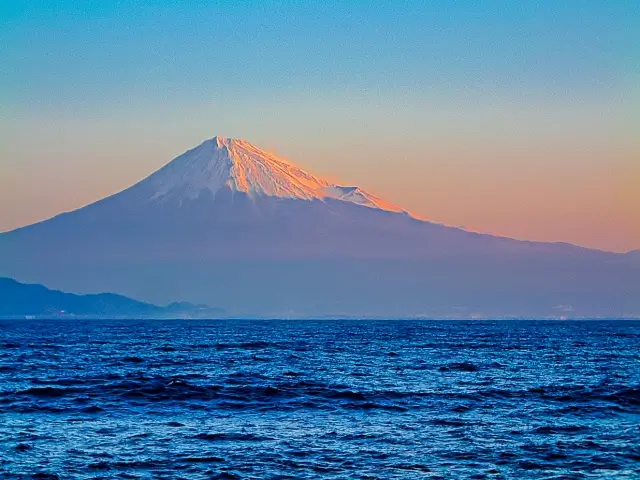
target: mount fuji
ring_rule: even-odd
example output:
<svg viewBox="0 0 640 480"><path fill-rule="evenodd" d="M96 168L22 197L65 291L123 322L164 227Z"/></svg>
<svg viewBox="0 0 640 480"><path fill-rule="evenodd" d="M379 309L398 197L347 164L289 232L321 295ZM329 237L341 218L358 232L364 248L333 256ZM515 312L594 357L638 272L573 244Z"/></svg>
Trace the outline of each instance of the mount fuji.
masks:
<svg viewBox="0 0 640 480"><path fill-rule="evenodd" d="M357 187L331 184L243 140L215 137L182 154L156 172L126 190L80 209L0 235L0 275L80 293L111 291L155 303L169 303L178 298L191 302L220 305L233 314L282 317L353 316L381 317L420 316L461 318L482 317L624 317L640 315L640 264L630 255L593 250L563 243L528 242L472 232L418 219L402 208Z"/></svg>

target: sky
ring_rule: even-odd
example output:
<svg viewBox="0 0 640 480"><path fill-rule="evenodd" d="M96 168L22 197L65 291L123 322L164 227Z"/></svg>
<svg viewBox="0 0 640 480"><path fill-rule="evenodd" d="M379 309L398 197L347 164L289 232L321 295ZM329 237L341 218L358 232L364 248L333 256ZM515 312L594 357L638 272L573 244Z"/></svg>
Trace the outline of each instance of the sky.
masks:
<svg viewBox="0 0 640 480"><path fill-rule="evenodd" d="M10 230L87 204L132 185L184 151L215 135L243 138L327 179L362 187L427 219L472 230L532 240L564 241L618 252L640 248L640 1L473 2L399 1L279 1L108 1L20 0L0 3L0 231Z"/></svg>

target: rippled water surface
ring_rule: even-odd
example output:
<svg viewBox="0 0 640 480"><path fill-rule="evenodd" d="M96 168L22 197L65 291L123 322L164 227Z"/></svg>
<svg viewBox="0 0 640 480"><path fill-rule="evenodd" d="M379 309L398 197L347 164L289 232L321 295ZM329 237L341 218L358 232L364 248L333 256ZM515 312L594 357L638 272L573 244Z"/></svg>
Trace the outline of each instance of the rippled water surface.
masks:
<svg viewBox="0 0 640 480"><path fill-rule="evenodd" d="M500 322L346 321L20 321L0 323L0 478L251 478L382 478L640 478L640 322Z"/></svg>

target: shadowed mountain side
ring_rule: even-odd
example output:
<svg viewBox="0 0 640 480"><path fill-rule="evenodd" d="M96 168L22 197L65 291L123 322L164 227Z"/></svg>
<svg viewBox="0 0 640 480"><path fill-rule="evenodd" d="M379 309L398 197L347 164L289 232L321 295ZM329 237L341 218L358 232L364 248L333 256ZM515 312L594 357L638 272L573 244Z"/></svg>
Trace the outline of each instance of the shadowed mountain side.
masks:
<svg viewBox="0 0 640 480"><path fill-rule="evenodd" d="M114 291L161 304L179 297L196 303L223 304L233 314L293 316L337 314L380 316L426 315L431 316L628 316L640 313L640 265L621 255L561 244L526 242L478 234L415 219L409 216L330 199L305 201L263 196L256 201L244 193L224 189L213 198L207 191L194 200L184 199L181 203L140 201L128 191L68 214L0 236L0 251L4 252L0 274L75 291Z"/></svg>
<svg viewBox="0 0 640 480"><path fill-rule="evenodd" d="M214 309L201 305L193 305L186 303L174 303L166 307L161 307L148 303L138 301L119 295L108 293L85 295L77 295L49 289L41 285L20 283L10 278L0 278L0 317L19 317L24 316L45 317L95 317L118 318L160 318L194 316L215 316L224 312L219 309Z"/></svg>
<svg viewBox="0 0 640 480"><path fill-rule="evenodd" d="M195 200L184 199L179 202L153 202L136 197L137 191L129 190L73 212L60 215L50 220L0 235L0 248L22 258L47 262L53 257L75 259L84 254L90 263L101 257L137 261L156 261L222 259L275 259L338 258L361 259L429 259L457 257L468 254L495 255L505 256L543 252L593 258L609 258L617 255L560 243L527 242L470 232L416 219L405 214L391 212L332 199L318 200L301 200L264 196L254 199L244 193L223 189L214 196L206 190Z"/></svg>

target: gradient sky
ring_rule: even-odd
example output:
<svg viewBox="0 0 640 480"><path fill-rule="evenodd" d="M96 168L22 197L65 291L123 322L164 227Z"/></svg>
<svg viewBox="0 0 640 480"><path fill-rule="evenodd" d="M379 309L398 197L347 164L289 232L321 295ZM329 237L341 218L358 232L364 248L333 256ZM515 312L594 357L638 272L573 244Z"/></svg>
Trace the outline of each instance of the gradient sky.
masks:
<svg viewBox="0 0 640 480"><path fill-rule="evenodd" d="M0 11L0 231L15 228L88 203L129 186L185 150L215 135L244 138L328 179L361 186L428 219L475 230L534 240L563 241L620 252L640 247L640 1L469 2L396 1L392 2L114 1L105 2L39 1L2 2Z"/></svg>

